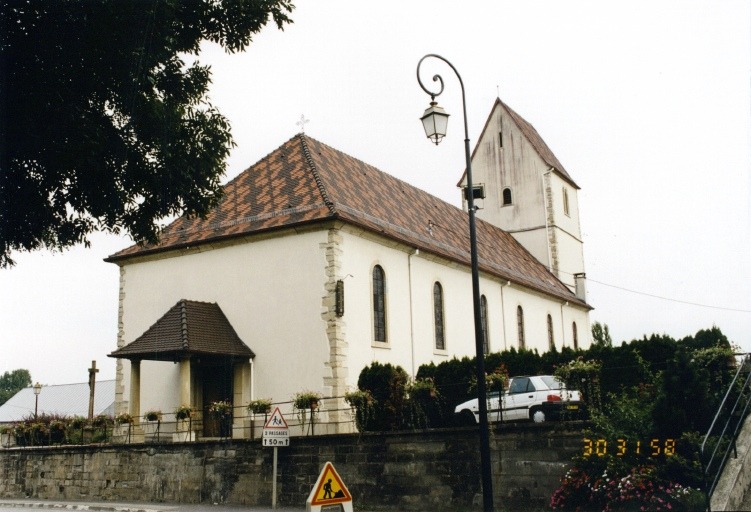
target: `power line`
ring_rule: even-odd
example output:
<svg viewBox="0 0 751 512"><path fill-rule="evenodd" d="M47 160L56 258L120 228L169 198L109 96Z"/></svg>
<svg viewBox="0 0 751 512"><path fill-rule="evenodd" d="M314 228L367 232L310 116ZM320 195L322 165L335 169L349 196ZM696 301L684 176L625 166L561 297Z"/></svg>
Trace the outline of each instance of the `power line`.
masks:
<svg viewBox="0 0 751 512"><path fill-rule="evenodd" d="M587 281L628 292L636 294L650 297L673 302L678 303L700 307L719 310L746 313L751 313L751 310L709 305L671 298L634 290L602 282L587 277Z"/></svg>

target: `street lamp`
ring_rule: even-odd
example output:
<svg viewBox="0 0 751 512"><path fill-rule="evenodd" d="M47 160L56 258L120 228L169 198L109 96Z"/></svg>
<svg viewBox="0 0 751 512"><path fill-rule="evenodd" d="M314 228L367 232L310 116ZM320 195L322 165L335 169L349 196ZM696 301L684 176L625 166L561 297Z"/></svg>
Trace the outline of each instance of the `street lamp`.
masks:
<svg viewBox="0 0 751 512"><path fill-rule="evenodd" d="M33 387L33 391L35 396L35 412L34 416L35 420L37 419L38 409L38 401L39 395L41 392L42 386L39 382L35 383Z"/></svg>
<svg viewBox="0 0 751 512"><path fill-rule="evenodd" d="M480 451L484 511L489 512L493 510L492 475L490 455L488 417L487 410L487 397L484 362L484 339L482 327L475 213L474 200L475 191L473 186L467 120L465 94L463 82L456 68L446 59L436 54L427 54L418 61L417 72L417 79L420 86L431 98L430 105L421 118L427 137L437 145L445 135L449 116L434 100L443 92L444 86L442 76L435 74L432 81L440 83L440 89L435 93L426 88L420 78L420 66L426 58L433 57L445 62L455 73L461 86L464 120L467 193L465 194L468 204L472 283L473 297L475 343L476 353L476 376L478 391Z"/></svg>

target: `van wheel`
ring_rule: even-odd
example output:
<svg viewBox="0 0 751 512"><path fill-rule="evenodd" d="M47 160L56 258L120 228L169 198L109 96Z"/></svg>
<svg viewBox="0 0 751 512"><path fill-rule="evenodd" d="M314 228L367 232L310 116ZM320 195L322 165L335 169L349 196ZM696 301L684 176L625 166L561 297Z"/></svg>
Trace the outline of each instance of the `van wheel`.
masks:
<svg viewBox="0 0 751 512"><path fill-rule="evenodd" d="M530 418L536 423L544 423L546 420L546 415L541 409L537 408L536 409L532 409L530 412Z"/></svg>
<svg viewBox="0 0 751 512"><path fill-rule="evenodd" d="M474 414L469 410L465 409L460 412L459 417L459 421L462 426L473 426L477 424Z"/></svg>

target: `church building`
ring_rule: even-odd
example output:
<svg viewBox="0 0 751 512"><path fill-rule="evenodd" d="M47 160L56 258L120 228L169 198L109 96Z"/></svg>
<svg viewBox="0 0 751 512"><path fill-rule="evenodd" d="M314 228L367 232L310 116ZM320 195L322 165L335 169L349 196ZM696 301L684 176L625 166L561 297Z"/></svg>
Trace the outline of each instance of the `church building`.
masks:
<svg viewBox="0 0 751 512"><path fill-rule="evenodd" d="M229 400L238 408L259 397L283 403L302 390L337 398L356 388L360 370L375 361L398 365L414 376L420 365L475 354L468 226L468 213L303 133L296 135L228 183L222 201L205 219L182 217L165 228L157 245L128 247L106 259L120 267L118 348L109 356L117 358L116 410L138 417L150 408L170 412L182 404L203 412L215 400ZM576 185L531 125L498 99L472 156L476 183L485 184L477 224L482 320L487 352L511 349L586 348L590 342L589 306L584 292L584 270ZM324 399L322 410L339 430L352 429L348 409L341 398ZM235 437L244 436L243 419L233 423ZM216 435L208 421L197 436Z"/></svg>

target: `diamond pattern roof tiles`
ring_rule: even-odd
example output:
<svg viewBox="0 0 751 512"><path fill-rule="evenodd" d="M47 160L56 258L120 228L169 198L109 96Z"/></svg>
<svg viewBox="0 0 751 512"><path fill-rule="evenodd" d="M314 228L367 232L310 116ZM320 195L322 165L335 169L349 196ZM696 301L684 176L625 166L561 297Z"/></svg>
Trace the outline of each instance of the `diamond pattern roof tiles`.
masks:
<svg viewBox="0 0 751 512"><path fill-rule="evenodd" d="M119 262L134 257L299 225L336 219L344 221L425 251L466 265L470 263L468 225L468 216L466 212L372 166L303 134L298 134L228 183L222 201L205 219L182 217L166 227L158 245L144 246L134 245L109 257L106 261ZM479 262L482 271L571 302L587 306L517 242L511 235L496 227L478 220L477 225Z"/></svg>

